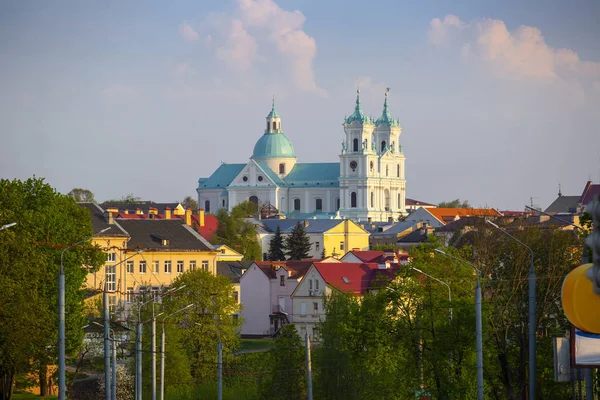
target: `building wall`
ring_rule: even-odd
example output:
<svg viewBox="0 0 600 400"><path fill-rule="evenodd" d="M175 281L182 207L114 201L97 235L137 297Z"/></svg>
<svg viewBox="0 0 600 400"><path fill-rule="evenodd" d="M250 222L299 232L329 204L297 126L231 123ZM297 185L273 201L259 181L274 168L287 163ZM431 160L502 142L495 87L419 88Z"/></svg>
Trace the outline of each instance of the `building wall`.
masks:
<svg viewBox="0 0 600 400"><path fill-rule="evenodd" d="M293 312L292 323L294 323L299 334L303 337L307 328L310 337L314 340L318 338L318 332L315 331L315 324L325 319L324 301L323 298L331 293L331 289L328 288L325 282L313 265L300 282L292 298L293 306ZM313 290L310 290L310 281L312 280ZM317 285L317 280L319 289L315 289ZM303 312L303 302L305 312ZM317 309L315 312L315 302Z"/></svg>
<svg viewBox="0 0 600 400"><path fill-rule="evenodd" d="M326 249L326 256L333 255L334 249L338 256L342 255L353 249L369 250L369 233L363 229L353 221L349 220L343 220L335 227L326 232L323 236L324 238L324 245ZM343 249L339 246L343 243Z"/></svg>
<svg viewBox="0 0 600 400"><path fill-rule="evenodd" d="M289 272L283 268L280 268L276 273L276 279L272 279L270 282L271 286L271 313L278 311L282 311L290 314L290 319L293 312L293 303L291 295L298 285L298 279L289 279ZM281 276L284 276L284 286L281 286ZM281 300L283 300L283 309L280 308Z"/></svg>
<svg viewBox="0 0 600 400"><path fill-rule="evenodd" d="M270 330L271 296L271 285L267 276L254 264L244 273L240 280L242 310L243 324L241 332L242 335L263 335Z"/></svg>
<svg viewBox="0 0 600 400"><path fill-rule="evenodd" d="M406 217L405 221L417 223L418 222L426 222L428 226L436 228L445 225L442 223L424 208L420 208Z"/></svg>

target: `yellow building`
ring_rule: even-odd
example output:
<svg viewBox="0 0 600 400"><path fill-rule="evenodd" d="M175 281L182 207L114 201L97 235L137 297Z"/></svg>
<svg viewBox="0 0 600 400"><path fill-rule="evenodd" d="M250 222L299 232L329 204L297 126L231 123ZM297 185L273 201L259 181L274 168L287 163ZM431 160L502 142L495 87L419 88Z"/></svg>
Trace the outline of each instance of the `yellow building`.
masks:
<svg viewBox="0 0 600 400"><path fill-rule="evenodd" d="M224 245L214 245L214 246L218 253L217 258L217 262L224 261L233 261L233 262L242 260L244 256L240 253L236 251L228 246Z"/></svg>
<svg viewBox="0 0 600 400"><path fill-rule="evenodd" d="M102 290L105 286L110 293L109 298L111 306L117 305L124 308L133 301L135 295L159 291L161 287L170 286L177 276L186 271L201 268L216 275L217 250L187 223L185 218L154 219L151 215L143 216L132 214L127 215L122 218L113 218L117 211L113 209L104 210L94 203L81 203L81 207L86 207L91 213L94 232L99 232L109 227L107 231L94 236L93 243L102 247L107 254L107 263L96 272L88 274L86 282L88 289Z"/></svg>
<svg viewBox="0 0 600 400"><path fill-rule="evenodd" d="M268 252L270 242L278 225L283 236L289 235L299 221L304 226L311 243L311 249L309 253L309 258L321 259L324 252L325 256L343 256L347 251L354 250L369 250L369 232L351 220L331 219L308 219L304 220L286 219L267 219L260 221L260 225L258 233L261 244L264 260Z"/></svg>

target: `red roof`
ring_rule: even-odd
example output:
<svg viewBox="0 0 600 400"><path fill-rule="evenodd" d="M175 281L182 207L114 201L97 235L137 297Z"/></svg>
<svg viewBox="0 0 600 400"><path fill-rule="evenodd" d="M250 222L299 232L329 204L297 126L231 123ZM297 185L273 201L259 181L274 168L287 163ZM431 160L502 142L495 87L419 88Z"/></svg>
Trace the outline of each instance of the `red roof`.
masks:
<svg viewBox="0 0 600 400"><path fill-rule="evenodd" d="M384 252L382 251L367 251L369 250L362 251L358 250L354 250L350 252L362 261L366 263L374 262L378 262L381 257L383 256Z"/></svg>
<svg viewBox="0 0 600 400"><path fill-rule="evenodd" d="M294 278L297 279L303 277L313 263L310 261L306 261L288 260L286 261L255 261L255 263L263 272L267 277L271 279L275 279L276 277L275 271L276 271L275 267L278 266L290 272L290 278Z"/></svg>
<svg viewBox="0 0 600 400"><path fill-rule="evenodd" d="M580 204L585 207L586 206L594 199L594 196L599 195L600 197L600 184L593 184L592 181L588 181L583 191L579 201Z"/></svg>
<svg viewBox="0 0 600 400"><path fill-rule="evenodd" d="M330 285L343 292L358 295L363 295L368 291L375 288L379 285L384 285L395 277L398 268L382 269L378 268L378 265L374 263L325 263L317 262L313 264L328 285Z"/></svg>

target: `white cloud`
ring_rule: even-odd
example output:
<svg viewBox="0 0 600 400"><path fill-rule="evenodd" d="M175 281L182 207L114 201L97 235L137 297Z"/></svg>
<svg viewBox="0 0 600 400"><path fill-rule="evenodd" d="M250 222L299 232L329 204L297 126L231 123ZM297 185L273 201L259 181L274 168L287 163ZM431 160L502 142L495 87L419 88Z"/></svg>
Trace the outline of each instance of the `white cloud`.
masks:
<svg viewBox="0 0 600 400"><path fill-rule="evenodd" d="M193 27L188 23L184 21L180 26L179 28L179 32L181 36L185 41L189 42L193 42L198 40L200 36L199 35Z"/></svg>
<svg viewBox="0 0 600 400"><path fill-rule="evenodd" d="M491 72L501 77L525 79L550 82L559 82L577 81L584 79L600 80L600 62L581 61L577 53L570 49L557 49L548 45L539 29L531 26L521 26L511 32L503 21L492 19L484 19L466 23L453 15L448 15L442 20L435 18L430 21L428 36L431 43L438 46L455 46L465 60L482 62Z"/></svg>
<svg viewBox="0 0 600 400"><path fill-rule="evenodd" d="M216 53L216 57L232 67L239 70L244 71L250 70L257 55L258 46L255 39L246 30L241 20L233 19L229 25L226 42L224 46L217 48Z"/></svg>

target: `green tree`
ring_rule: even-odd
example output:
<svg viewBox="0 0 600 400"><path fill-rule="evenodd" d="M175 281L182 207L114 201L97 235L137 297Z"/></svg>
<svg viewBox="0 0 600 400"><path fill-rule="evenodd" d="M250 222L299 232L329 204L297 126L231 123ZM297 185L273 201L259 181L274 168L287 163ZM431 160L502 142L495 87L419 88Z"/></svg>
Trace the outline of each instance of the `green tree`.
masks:
<svg viewBox="0 0 600 400"><path fill-rule="evenodd" d="M304 258L308 258L311 248L311 244L304 225L299 221L293 229L291 233L285 240L285 248L287 253L288 259L293 260L300 260Z"/></svg>
<svg viewBox="0 0 600 400"><path fill-rule="evenodd" d="M295 325L291 324L287 324L282 327L281 332L270 351L270 367L269 380L264 386L264 397L270 399L292 400L297 399L304 399L306 396L306 383L305 350L302 340L298 334Z"/></svg>
<svg viewBox="0 0 600 400"><path fill-rule="evenodd" d="M246 201L234 207L230 213L223 209L220 209L217 214L218 226L216 233L213 239L213 244L224 244L244 255L244 260L260 260L262 257L262 252L260 244L257 239L256 226L251 219L257 212L257 205L251 202Z"/></svg>
<svg viewBox="0 0 600 400"><path fill-rule="evenodd" d="M116 204L135 204L140 202L142 198L133 195L133 193L128 194L128 195L113 199L106 200L105 203Z"/></svg>
<svg viewBox="0 0 600 400"><path fill-rule="evenodd" d="M195 270L180 274L173 283L173 287L185 285L185 288L163 299L163 312L167 315L188 305L193 304L189 311L174 315L170 324L180 331L177 340L186 353L188 369L196 383L200 383L214 380L216 376L217 344L220 340L224 347L224 358L239 346L238 332L241 326L241 320L233 316L239 311L239 306L233 295L234 288L226 277L212 275L209 271Z"/></svg>
<svg viewBox="0 0 600 400"><path fill-rule="evenodd" d="M451 201L444 201L439 203L438 206L440 208L472 208L472 207L467 200L462 201L462 203L460 199L455 199Z"/></svg>
<svg viewBox="0 0 600 400"><path fill-rule="evenodd" d="M76 202L90 202L94 203L95 202L94 193L87 189L78 188L74 188L66 195L73 198L74 198Z"/></svg>
<svg viewBox="0 0 600 400"><path fill-rule="evenodd" d="M181 203L184 209L188 209L197 210L199 207L197 200L196 200L190 196L186 196Z"/></svg>
<svg viewBox="0 0 600 400"><path fill-rule="evenodd" d="M0 322L0 398L5 399L11 398L13 384L16 374L22 372L37 372L40 378L41 394L48 394L47 365L56 363L57 348L58 318L56 309L58 296L57 281L62 250L73 243L92 235L91 219L88 210L78 206L73 198L59 193L41 179L33 177L25 181L15 180L0 180L0 217L2 223L17 222L16 226L0 232ZM107 259L99 249L88 244L82 244L65 252L63 260L66 285L66 345L67 355L74 354L81 344L83 333L81 328L85 323L82 286L88 271L82 265L98 268Z"/></svg>
<svg viewBox="0 0 600 400"><path fill-rule="evenodd" d="M285 260L284 247L284 243L283 239L279 225L278 224L274 235L270 241L269 245L268 260L273 261L278 261Z"/></svg>

